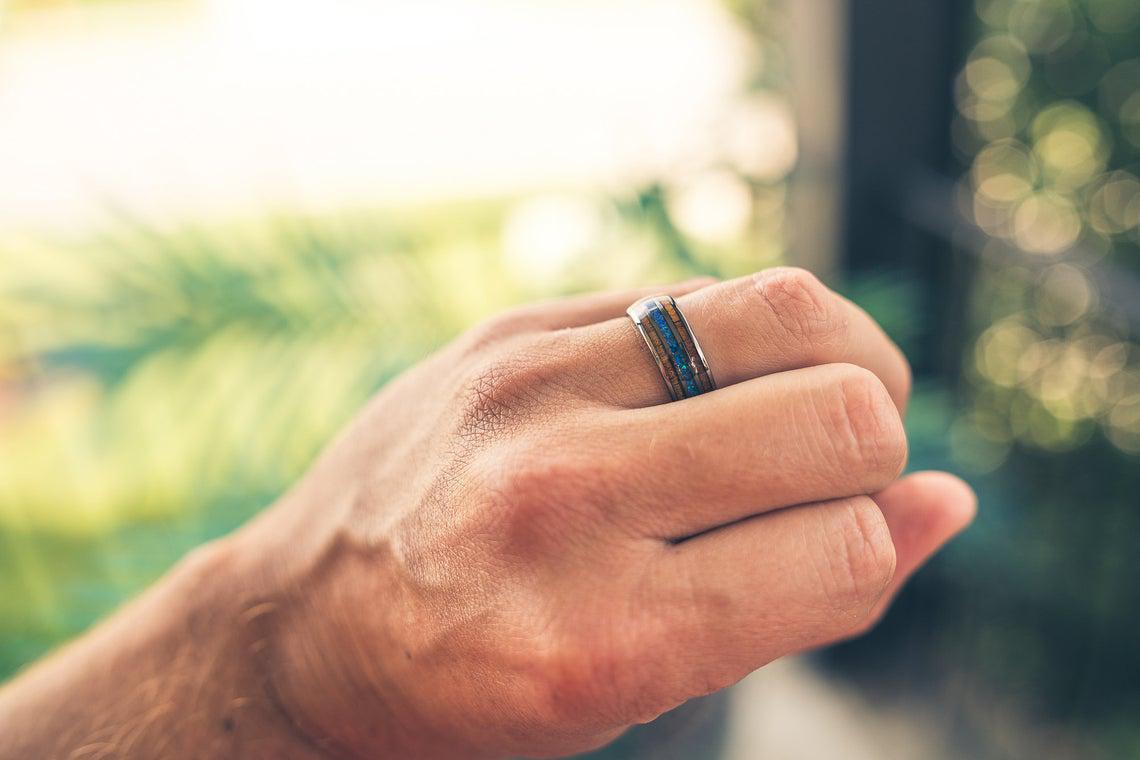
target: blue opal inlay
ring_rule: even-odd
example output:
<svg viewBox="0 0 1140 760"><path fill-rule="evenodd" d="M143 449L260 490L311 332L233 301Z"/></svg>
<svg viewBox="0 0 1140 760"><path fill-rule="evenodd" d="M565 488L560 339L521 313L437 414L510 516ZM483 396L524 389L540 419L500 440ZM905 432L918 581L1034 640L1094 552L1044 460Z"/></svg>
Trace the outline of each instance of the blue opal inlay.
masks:
<svg viewBox="0 0 1140 760"><path fill-rule="evenodd" d="M649 310L648 315L654 322L669 350L673 363L676 368L688 396L699 395L701 391L696 381L687 355L680 346L669 322L660 309L655 306Z"/></svg>

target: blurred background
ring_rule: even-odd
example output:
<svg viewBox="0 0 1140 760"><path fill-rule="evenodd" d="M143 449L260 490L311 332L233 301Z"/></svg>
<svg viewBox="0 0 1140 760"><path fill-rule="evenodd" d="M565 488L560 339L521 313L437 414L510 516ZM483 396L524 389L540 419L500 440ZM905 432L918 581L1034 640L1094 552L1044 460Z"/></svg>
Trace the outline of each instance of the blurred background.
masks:
<svg viewBox="0 0 1140 760"><path fill-rule="evenodd" d="M728 748L733 757L1140 758L1140 354L1133 339L1140 321L1140 4L1133 0L986 0L911 4L884 0L433 0L0 0L0 678L7 677L150 583L190 547L227 532L278 495L375 388L481 317L537 297L712 273L726 277L785 262L809 267L867 308L905 349L917 369L917 391L909 416L913 468L944 467L969 479L982 497L978 522L914 580L880 628L862 640L763 670L735 691Z"/></svg>

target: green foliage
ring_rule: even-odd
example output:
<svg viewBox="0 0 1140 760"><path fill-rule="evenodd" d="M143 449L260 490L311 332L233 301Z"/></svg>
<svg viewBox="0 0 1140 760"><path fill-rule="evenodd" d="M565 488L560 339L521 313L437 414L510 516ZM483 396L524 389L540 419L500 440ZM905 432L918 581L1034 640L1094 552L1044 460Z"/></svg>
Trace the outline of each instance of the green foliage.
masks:
<svg viewBox="0 0 1140 760"><path fill-rule="evenodd" d="M381 384L478 319L515 302L577 290L683 277L696 271L691 251L670 222L658 189L650 188L630 200L608 204L607 230L556 283L535 282L505 265L499 240L513 204L499 201L310 218L284 216L256 222L159 230L133 219L119 219L106 234L82 241L10 239L0 249L0 427L0 638L0 677L79 630L151 581L187 549L233 529L299 477L320 448Z"/></svg>
<svg viewBox="0 0 1140 760"><path fill-rule="evenodd" d="M404 214L347 215L327 220L284 218L254 224L158 231L128 219L100 238L79 243L11 240L5 247L0 317L5 409L0 447L0 557L0 673L8 672L52 642L78 631L146 583L189 547L230 530L298 477L321 446L382 382L478 317L512 298L493 259L502 206L474 204Z"/></svg>

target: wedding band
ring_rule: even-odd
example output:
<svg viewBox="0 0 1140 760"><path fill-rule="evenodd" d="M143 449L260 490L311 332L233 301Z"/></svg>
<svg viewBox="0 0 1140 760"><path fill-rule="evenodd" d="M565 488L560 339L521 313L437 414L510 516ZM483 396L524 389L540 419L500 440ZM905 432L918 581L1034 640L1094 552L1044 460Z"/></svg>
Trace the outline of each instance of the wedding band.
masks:
<svg viewBox="0 0 1140 760"><path fill-rule="evenodd" d="M667 295L660 295L641 299L628 308L627 312L652 354L673 400L677 401L714 390L716 386L702 351L687 322L673 298Z"/></svg>

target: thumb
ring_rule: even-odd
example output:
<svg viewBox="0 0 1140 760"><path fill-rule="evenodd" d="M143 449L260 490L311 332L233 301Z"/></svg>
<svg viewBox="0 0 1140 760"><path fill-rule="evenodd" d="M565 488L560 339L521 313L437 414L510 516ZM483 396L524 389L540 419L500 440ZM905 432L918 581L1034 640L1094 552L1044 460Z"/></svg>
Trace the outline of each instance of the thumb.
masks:
<svg viewBox="0 0 1140 760"><path fill-rule="evenodd" d="M906 580L936 551L971 522L976 512L976 497L970 486L960 479L945 472L930 471L912 474L897 481L873 497L883 513L894 544L897 558L895 573L882 598L868 619L868 627L879 619Z"/></svg>

